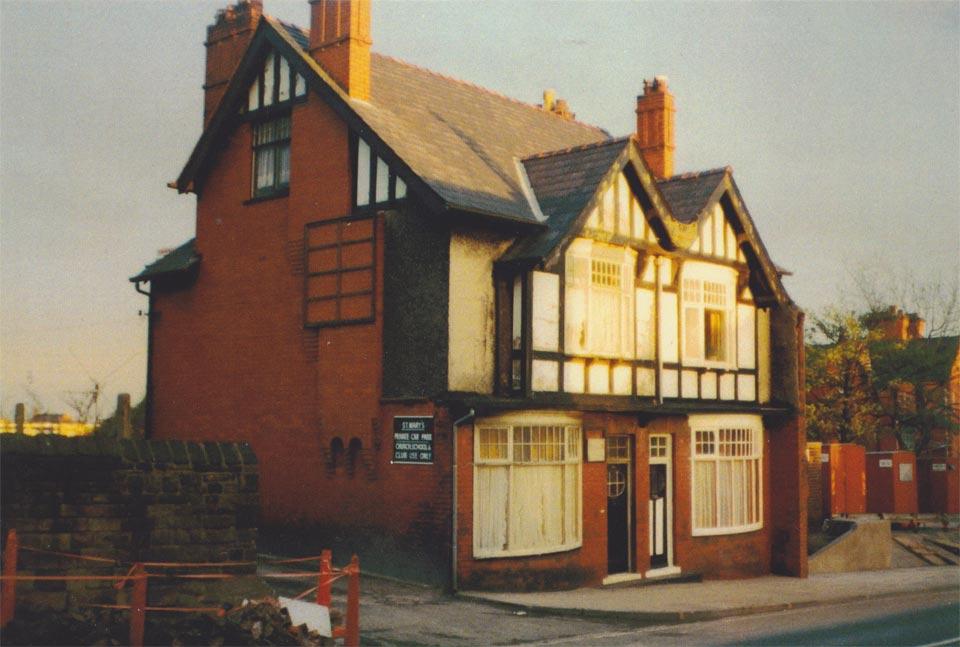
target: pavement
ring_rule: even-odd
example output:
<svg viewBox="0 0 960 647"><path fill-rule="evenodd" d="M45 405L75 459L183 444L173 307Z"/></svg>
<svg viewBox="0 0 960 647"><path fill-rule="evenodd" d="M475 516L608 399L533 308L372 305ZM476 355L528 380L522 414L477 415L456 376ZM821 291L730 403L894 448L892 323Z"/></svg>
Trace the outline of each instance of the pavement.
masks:
<svg viewBox="0 0 960 647"><path fill-rule="evenodd" d="M928 566L871 571L817 574L804 579L779 576L766 576L742 580L725 580L685 583L626 585L545 592L519 593L459 592L458 598L503 607L514 611L540 615L568 615L599 619L645 622L690 622L903 595L939 591L955 591L960 599L960 567Z"/></svg>

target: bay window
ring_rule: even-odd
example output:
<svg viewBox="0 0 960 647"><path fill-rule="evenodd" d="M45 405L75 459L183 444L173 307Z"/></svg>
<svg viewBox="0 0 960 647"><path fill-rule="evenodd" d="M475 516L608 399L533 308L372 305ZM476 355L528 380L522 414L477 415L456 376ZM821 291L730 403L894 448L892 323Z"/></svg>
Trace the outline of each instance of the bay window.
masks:
<svg viewBox="0 0 960 647"><path fill-rule="evenodd" d="M568 550L581 545L581 435L579 425L557 422L544 424L502 423L477 424L474 447L474 556L478 558L538 554Z"/></svg>
<svg viewBox="0 0 960 647"><path fill-rule="evenodd" d="M730 534L762 528L762 456L763 438L761 420L755 416L698 416L690 416L692 439L692 491L693 535Z"/></svg>

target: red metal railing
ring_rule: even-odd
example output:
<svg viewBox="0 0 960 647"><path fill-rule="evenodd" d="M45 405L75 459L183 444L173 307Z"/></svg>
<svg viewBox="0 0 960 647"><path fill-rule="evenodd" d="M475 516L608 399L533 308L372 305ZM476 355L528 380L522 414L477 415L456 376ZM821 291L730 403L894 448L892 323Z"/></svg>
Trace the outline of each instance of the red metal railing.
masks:
<svg viewBox="0 0 960 647"><path fill-rule="evenodd" d="M217 607L147 607L148 581L150 577L186 579L233 579L235 575L223 573L164 574L147 572L147 567L163 569L215 568L256 565L256 562L211 562L199 563L135 562L126 575L21 575L16 572L19 551L28 551L75 559L121 565L117 560L20 546L15 528L8 532L3 558L3 570L0 576L0 628L4 628L15 618L16 600L16 582L23 581L112 581L118 591L131 584L130 605L91 604L86 606L130 610L129 642L132 647L143 647L146 612L180 612L225 614L224 609ZM332 638L343 638L347 647L359 647L359 558L354 554L349 565L339 569L332 567L332 552L324 549L320 556L271 561L271 565L319 561L319 571L261 574L261 577L279 579L317 578L317 585L300 594L298 600L316 590L316 603L330 608L332 583L343 577L348 577L347 605L344 624L332 628Z"/></svg>

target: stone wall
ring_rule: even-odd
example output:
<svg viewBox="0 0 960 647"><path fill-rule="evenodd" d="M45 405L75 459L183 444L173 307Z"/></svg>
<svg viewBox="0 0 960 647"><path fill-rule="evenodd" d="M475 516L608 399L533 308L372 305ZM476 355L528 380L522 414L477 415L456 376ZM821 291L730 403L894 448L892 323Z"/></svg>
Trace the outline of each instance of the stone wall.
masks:
<svg viewBox="0 0 960 647"><path fill-rule="evenodd" d="M61 558L20 549L19 571L53 575L74 574L106 575L125 570L132 561L220 562L256 560L258 499L258 460L249 446L243 443L123 440L90 437L74 438L4 434L0 438L0 522L5 543L8 529L16 529L20 546L115 559L118 565ZM17 598L55 607L65 607L79 599L115 602L116 593L107 582L19 582Z"/></svg>

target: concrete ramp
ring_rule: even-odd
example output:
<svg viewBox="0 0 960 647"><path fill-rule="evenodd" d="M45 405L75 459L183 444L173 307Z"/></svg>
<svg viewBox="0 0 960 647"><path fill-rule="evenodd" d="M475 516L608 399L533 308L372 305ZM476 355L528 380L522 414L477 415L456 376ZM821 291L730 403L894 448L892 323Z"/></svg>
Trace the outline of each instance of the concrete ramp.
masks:
<svg viewBox="0 0 960 647"><path fill-rule="evenodd" d="M892 537L889 519L860 519L830 520L826 522L839 532L837 538L809 557L809 574L890 569L892 554Z"/></svg>

